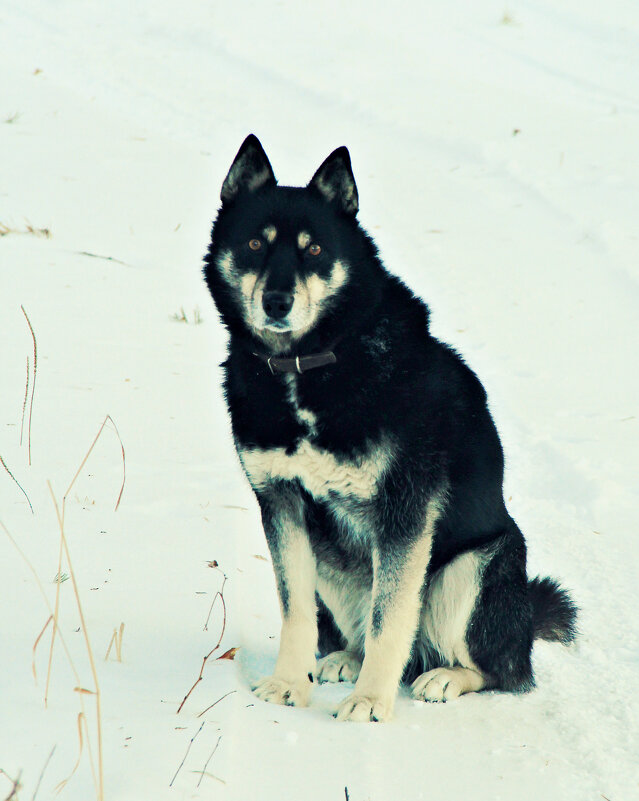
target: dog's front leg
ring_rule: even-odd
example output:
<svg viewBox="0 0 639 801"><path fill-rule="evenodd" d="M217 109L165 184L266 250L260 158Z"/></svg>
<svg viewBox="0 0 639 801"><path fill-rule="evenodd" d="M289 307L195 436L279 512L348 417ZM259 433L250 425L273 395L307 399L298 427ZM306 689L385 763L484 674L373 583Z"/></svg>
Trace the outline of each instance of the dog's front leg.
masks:
<svg viewBox="0 0 639 801"><path fill-rule="evenodd" d="M365 639L365 655L361 670L353 692L340 705L336 714L337 720L364 721L383 721L391 718L398 686L412 646L418 622L421 603L421 592L430 556L434 515L428 514L425 528L408 545L386 544L373 547L373 582L370 612Z"/></svg>
<svg viewBox="0 0 639 801"><path fill-rule="evenodd" d="M303 503L297 491L285 482L278 482L258 493L265 533L271 554L279 596L282 624L279 653L273 675L260 681L254 688L255 694L264 701L293 706L306 706L309 702L315 668L315 656L318 636L315 593L316 581L316 566L305 525Z"/></svg>

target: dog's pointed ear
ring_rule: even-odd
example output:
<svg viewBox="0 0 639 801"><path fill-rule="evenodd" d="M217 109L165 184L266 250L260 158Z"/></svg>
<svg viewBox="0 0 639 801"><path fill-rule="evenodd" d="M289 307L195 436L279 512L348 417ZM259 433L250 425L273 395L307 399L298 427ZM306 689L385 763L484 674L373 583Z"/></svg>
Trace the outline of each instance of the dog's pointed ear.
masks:
<svg viewBox="0 0 639 801"><path fill-rule="evenodd" d="M308 186L316 190L329 202L335 202L344 213L355 216L359 207L358 194L352 170L350 156L347 148L343 146L332 152L319 168L311 180Z"/></svg>
<svg viewBox="0 0 639 801"><path fill-rule="evenodd" d="M276 180L271 165L261 144L255 135L250 134L245 140L239 150L224 181L221 191L221 199L223 204L229 203L242 191L254 192L267 186L275 186Z"/></svg>

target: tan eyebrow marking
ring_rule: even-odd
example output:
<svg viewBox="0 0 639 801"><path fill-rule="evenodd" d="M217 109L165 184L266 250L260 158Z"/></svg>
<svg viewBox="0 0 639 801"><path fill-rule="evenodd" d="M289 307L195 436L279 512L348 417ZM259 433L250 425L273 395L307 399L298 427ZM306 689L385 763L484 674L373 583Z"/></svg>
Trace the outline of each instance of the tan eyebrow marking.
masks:
<svg viewBox="0 0 639 801"><path fill-rule="evenodd" d="M297 243L299 248L302 249L306 248L311 242L311 236L308 232L303 231L298 234Z"/></svg>
<svg viewBox="0 0 639 801"><path fill-rule="evenodd" d="M277 236L277 230L274 225L269 225L264 228L262 232L265 238L269 244L272 244L275 240Z"/></svg>

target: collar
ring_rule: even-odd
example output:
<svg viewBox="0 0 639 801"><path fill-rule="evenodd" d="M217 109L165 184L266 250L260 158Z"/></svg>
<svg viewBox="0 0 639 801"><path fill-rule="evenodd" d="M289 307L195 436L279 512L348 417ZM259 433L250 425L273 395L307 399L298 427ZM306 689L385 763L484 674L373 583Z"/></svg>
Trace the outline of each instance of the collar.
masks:
<svg viewBox="0 0 639 801"><path fill-rule="evenodd" d="M296 373L301 374L308 371L308 370L336 363L337 359L332 350L305 356L288 357L290 358L269 356L254 351L253 354L268 366L272 374L285 373Z"/></svg>

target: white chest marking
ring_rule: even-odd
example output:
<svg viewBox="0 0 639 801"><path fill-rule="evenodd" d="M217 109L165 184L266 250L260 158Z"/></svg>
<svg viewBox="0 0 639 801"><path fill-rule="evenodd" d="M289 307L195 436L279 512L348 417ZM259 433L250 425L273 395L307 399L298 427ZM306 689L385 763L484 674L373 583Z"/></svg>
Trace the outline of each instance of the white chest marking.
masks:
<svg viewBox="0 0 639 801"><path fill-rule="evenodd" d="M297 387L297 376L293 373L289 373L282 376L286 385L288 401L297 420L301 425L306 427L310 436L317 436L317 417L313 412L300 406L299 401Z"/></svg>
<svg viewBox="0 0 639 801"><path fill-rule="evenodd" d="M273 479L299 480L310 494L317 498L325 499L332 494L364 500L371 499L376 493L378 483L391 462L392 454L388 442L383 442L370 448L366 453L351 460L339 460L332 453L316 447L307 440L302 440L296 450L289 456L283 447L263 450L247 448L238 450L242 464L252 486L256 489L262 488Z"/></svg>

